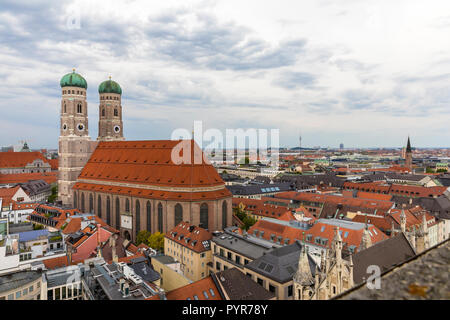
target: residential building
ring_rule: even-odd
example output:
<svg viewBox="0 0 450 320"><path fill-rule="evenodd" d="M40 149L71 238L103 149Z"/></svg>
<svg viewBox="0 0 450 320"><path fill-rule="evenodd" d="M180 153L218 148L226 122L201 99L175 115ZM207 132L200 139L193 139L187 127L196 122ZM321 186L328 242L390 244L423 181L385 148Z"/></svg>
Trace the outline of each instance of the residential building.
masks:
<svg viewBox="0 0 450 320"><path fill-rule="evenodd" d="M212 233L202 228L192 225L187 222L180 222L177 226L165 234L164 241L164 248L165 254L180 262L180 268L185 277L186 277L192 281L196 281L208 276L208 262L212 261L211 246Z"/></svg>
<svg viewBox="0 0 450 320"><path fill-rule="evenodd" d="M43 275L41 271L35 271L28 270L24 271L19 271L0 275L0 300L46 300L46 283L43 279Z"/></svg>

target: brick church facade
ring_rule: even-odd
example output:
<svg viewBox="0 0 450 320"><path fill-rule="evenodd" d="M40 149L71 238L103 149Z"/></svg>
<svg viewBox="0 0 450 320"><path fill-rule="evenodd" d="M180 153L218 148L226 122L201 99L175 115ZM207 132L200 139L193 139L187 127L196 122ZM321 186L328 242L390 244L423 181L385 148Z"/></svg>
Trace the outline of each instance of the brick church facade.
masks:
<svg viewBox="0 0 450 320"><path fill-rule="evenodd" d="M59 200L82 211L95 213L110 225L119 230L125 238L136 240L137 233L142 230L147 230L153 233L157 231L165 233L183 220L211 231L220 230L232 224L232 196L214 167L204 158L201 150L193 140L176 141L168 140L124 141L122 120L121 89L117 83L111 80L103 82L99 87L100 100L99 113L99 136L96 141L90 141L88 134L86 91L87 83L81 76L74 72L64 76L61 80L63 95L61 110L60 161L58 187L59 185ZM174 149L179 150L183 161L174 160Z"/></svg>

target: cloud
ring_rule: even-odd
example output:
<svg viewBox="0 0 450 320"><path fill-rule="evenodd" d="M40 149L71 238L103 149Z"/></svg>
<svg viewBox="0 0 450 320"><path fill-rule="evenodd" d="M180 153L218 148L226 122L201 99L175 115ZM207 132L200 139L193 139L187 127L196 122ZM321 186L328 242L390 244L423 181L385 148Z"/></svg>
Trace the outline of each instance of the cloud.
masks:
<svg viewBox="0 0 450 320"><path fill-rule="evenodd" d="M412 126L428 141L435 141L427 127L444 128L448 120L450 66L448 58L450 46L445 42L448 18L438 10L414 2L406 7L392 4L383 5L383 12L390 12L389 26L391 33L366 25L356 9L372 9L358 1L337 6L333 2L307 3L283 0L280 5L265 5L252 1L195 1L183 3L176 1L111 1L106 5L85 0L75 0L71 2L3 0L0 9L0 108L1 112L0 145L15 144L17 140L32 137L39 146L56 147L59 132L60 78L75 67L88 81L89 125L91 137L96 138L98 110L98 84L110 75L123 87L124 132L128 139L167 138L172 130L179 127L189 128L194 120L203 120L211 127L221 128L248 127L283 127L281 142L286 145L297 145L297 126L305 126L305 135L321 137L304 145L324 144L325 135L316 135L317 130L327 129L329 136L340 136L346 129L346 145L373 145L387 140L386 135L378 141L365 139L357 130L368 132L373 128L379 133L390 132L399 124ZM448 144L450 132L439 134L438 144ZM79 18L80 28L71 28L68 23L70 17ZM393 18L397 15L402 16L399 23Z"/></svg>
<svg viewBox="0 0 450 320"><path fill-rule="evenodd" d="M289 90L301 88L306 88L311 89L316 81L316 77L310 73L302 72L298 72L286 71L281 74L273 83L281 87Z"/></svg>

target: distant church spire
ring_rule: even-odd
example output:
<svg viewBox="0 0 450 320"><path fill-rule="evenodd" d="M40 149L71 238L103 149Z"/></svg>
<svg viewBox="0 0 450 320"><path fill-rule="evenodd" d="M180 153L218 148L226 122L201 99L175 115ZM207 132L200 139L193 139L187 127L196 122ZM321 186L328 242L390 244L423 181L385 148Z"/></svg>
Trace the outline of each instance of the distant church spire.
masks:
<svg viewBox="0 0 450 320"><path fill-rule="evenodd" d="M408 136L406 151L407 152L412 152L410 141L410 137Z"/></svg>

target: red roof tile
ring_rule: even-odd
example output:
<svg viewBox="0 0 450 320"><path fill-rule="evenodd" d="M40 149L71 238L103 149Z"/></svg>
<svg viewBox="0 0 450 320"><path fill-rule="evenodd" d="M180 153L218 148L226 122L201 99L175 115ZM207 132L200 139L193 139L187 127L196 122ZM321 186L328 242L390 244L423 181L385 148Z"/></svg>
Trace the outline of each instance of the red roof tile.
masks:
<svg viewBox="0 0 450 320"><path fill-rule="evenodd" d="M196 252L201 252L205 251L210 250L210 246L205 247L203 244L204 241L208 241L212 239L212 233L200 227L192 225L187 222L182 222L165 234L165 238L167 238L187 248ZM189 239L188 243L185 241Z"/></svg>
<svg viewBox="0 0 450 320"><path fill-rule="evenodd" d="M195 296L197 296L198 300L222 300L219 291L211 277L211 276L200 280L179 288L171 291L166 294L166 298L169 300L187 300L188 298L195 301ZM214 296L211 294L210 289L214 292ZM207 299L204 293L205 291L208 297Z"/></svg>

